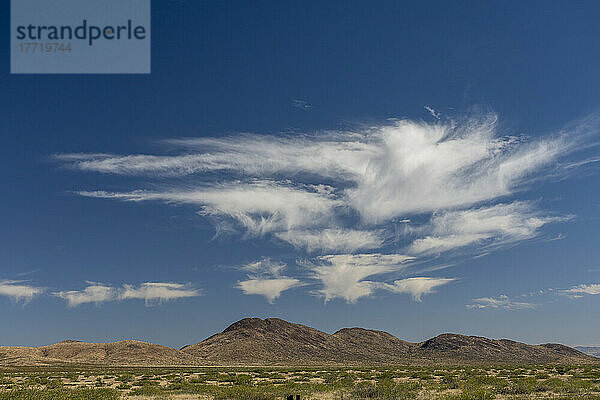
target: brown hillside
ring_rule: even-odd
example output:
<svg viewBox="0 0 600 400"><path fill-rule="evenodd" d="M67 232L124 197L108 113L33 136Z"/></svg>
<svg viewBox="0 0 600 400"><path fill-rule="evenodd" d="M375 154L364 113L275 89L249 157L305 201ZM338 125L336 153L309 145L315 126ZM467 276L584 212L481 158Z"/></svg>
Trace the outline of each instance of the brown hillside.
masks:
<svg viewBox="0 0 600 400"><path fill-rule="evenodd" d="M461 363L541 363L561 363L582 362L582 360L589 360L587 356L578 351L562 345L547 344L541 345L530 345L506 339L497 340L474 336L467 336L456 334L443 334L421 343L414 354L418 358L425 360L436 359Z"/></svg>
<svg viewBox="0 0 600 400"><path fill-rule="evenodd" d="M337 351L341 349L341 343L331 335L303 325L295 324L276 318L270 318L262 320L258 318L245 318L233 324L220 333L216 334L197 344L185 347L182 351L194 356L203 363L210 364L264 364L298 364L298 361L314 360L329 361L338 358Z"/></svg>
<svg viewBox="0 0 600 400"><path fill-rule="evenodd" d="M454 334L443 334L421 343L410 343L397 338L389 333L361 328L345 328L331 335L303 325L290 323L280 319L272 318L263 320L256 318L247 318L235 323L223 331L197 344L185 347L183 351L199 358L201 363L225 365L315 365L338 364L409 364L440 363L451 364L514 363L584 363L597 362L593 358L566 346L550 344L542 345L530 345L505 339L497 340L480 337Z"/></svg>
<svg viewBox="0 0 600 400"><path fill-rule="evenodd" d="M350 360L357 362L367 359L375 363L381 363L383 364L393 362L401 363L401 361L409 358L411 349L416 346L412 343L404 341L386 332L361 328L343 328L332 335L341 341L344 349L344 354L350 355Z"/></svg>
<svg viewBox="0 0 600 400"><path fill-rule="evenodd" d="M276 318L245 318L231 325L222 332L216 334L199 343L178 350L168 347L132 340L109 343L87 343L70 340L44 347L0 347L0 365L72 365L76 364L146 366L207 365L283 365L287 366L344 364L351 365L431 364L489 364L598 363L600 360L561 344L530 345L506 339L497 340L456 334L443 334L420 343L409 343L385 332L360 328L344 328L331 335L307 326L292 323Z"/></svg>
<svg viewBox="0 0 600 400"><path fill-rule="evenodd" d="M0 347L0 359L3 365L41 365L74 364L117 365L134 365L138 366L161 365L182 365L194 363L194 358L173 348L153 344L134 340L128 340L110 343L90 343L68 340L55 344L36 348L26 347Z"/></svg>

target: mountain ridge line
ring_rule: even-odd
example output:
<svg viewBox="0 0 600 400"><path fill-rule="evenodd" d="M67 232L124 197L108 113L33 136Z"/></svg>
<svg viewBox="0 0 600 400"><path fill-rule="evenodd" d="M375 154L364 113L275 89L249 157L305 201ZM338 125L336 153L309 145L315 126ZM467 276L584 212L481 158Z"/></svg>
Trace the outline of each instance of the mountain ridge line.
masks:
<svg viewBox="0 0 600 400"><path fill-rule="evenodd" d="M51 345L35 347L19 346L0 346L0 366L106 365L115 366L282 366L374 365L477 364L583 364L600 363L600 359L559 343L532 345L508 339L494 339L450 333L444 333L421 342L409 342L398 338L388 332L357 327L343 328L331 334L300 324L293 323L277 318L244 318L198 343L184 346L179 349L132 339L103 343L90 343L74 340L65 340Z"/></svg>

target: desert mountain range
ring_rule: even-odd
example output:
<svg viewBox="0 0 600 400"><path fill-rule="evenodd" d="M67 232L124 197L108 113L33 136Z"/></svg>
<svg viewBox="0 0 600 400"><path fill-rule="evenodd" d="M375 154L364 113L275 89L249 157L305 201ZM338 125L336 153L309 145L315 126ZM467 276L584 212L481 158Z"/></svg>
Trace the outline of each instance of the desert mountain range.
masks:
<svg viewBox="0 0 600 400"><path fill-rule="evenodd" d="M128 340L109 343L88 343L70 340L47 346L37 347L0 347L0 366L71 365L154 366L224 366L257 365L265 366L324 365L459 364L488 364L600 363L600 359L591 356L572 348L559 344L530 345L506 339L497 340L456 334L443 334L419 343L406 342L386 332L359 328L343 328L332 335L307 326L292 323L276 318L245 318L231 325L223 331L195 344L178 349L134 340Z"/></svg>
<svg viewBox="0 0 600 400"><path fill-rule="evenodd" d="M589 355L600 358L600 346L575 346L574 348L577 350Z"/></svg>

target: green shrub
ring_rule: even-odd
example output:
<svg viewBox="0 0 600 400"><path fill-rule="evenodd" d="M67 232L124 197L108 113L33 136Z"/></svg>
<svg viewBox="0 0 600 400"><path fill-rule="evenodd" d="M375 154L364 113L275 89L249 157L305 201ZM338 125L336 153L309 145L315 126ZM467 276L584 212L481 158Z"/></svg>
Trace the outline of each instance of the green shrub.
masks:
<svg viewBox="0 0 600 400"><path fill-rule="evenodd" d="M120 394L116 390L104 388L102 389L68 389L46 390L21 390L6 392L0 392L0 400L116 400L120 399Z"/></svg>
<svg viewBox="0 0 600 400"><path fill-rule="evenodd" d="M363 399L379 399L384 400L391 399L413 399L417 397L421 385L414 383L397 383L391 380L382 380L374 384L365 382L357 384L354 388L351 393L352 398Z"/></svg>

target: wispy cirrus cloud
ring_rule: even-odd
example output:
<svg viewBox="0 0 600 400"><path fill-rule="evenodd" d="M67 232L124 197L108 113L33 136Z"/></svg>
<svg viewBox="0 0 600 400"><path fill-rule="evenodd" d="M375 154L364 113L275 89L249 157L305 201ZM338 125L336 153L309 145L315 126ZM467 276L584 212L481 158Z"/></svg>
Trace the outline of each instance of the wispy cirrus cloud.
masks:
<svg viewBox="0 0 600 400"><path fill-rule="evenodd" d="M485 297L474 299L466 307L470 309L499 309L512 310L529 309L541 307L547 303L554 302L561 298L578 299L588 296L600 295L600 284L596 283L584 283L572 286L568 289L560 288L548 288L533 290L519 296L519 300L512 299L505 295L500 295L496 297Z"/></svg>
<svg viewBox="0 0 600 400"><path fill-rule="evenodd" d="M489 114L455 121L442 119L435 111L429 110L437 120L433 123L405 120L359 128L353 131L328 131L309 134L279 135L241 134L222 138L193 138L173 139L162 142L164 154L62 154L54 157L62 166L83 171L136 177L140 182L124 191L109 192L101 188L77 191L80 196L135 202L152 201L170 204L187 204L214 223L218 232L240 232L243 238L271 239L314 257L304 264L314 279L323 285L317 292L327 301L337 297L352 302L381 290L410 294L415 300L452 280L445 278L418 277L392 281L374 280L374 276L402 271L401 262L391 265L383 255L400 251L423 260L458 249L485 252L539 236L547 224L565 221L570 217L539 209L536 203L520 200L506 201L507 196L515 196L528 188L530 183L560 174L559 170L569 170L595 162L597 155L587 155L583 161L572 155L597 131L598 122L593 118L569 127L557 134L535 139L507 135L500 131L497 115ZM247 294L262 294L272 302L284 291L301 284L297 276L281 276L248 272L247 278L236 286ZM398 221L413 221L398 230ZM160 187L152 181L160 177Z"/></svg>
<svg viewBox="0 0 600 400"><path fill-rule="evenodd" d="M532 309L537 307L538 305L534 303L528 302L518 301L512 300L505 295L500 295L497 297L486 297L473 299L472 303L465 306L470 309L494 309L513 310Z"/></svg>
<svg viewBox="0 0 600 400"><path fill-rule="evenodd" d="M395 280L392 284L383 283L380 288L396 293L403 293L411 295L414 301L421 302L422 300L422 296L429 294L434 293L435 289L456 280L455 278L443 278L421 277L413 277L399 280Z"/></svg>
<svg viewBox="0 0 600 400"><path fill-rule="evenodd" d="M269 303L273 303L276 299L280 297L281 293L285 291L296 287L303 286L303 283L298 279L287 277L282 275L283 270L287 267L285 263L275 262L268 258L263 259L243 266L240 269L248 272L247 279L237 283L236 288L242 290L244 294L251 295L261 295L265 297Z"/></svg>
<svg viewBox="0 0 600 400"><path fill-rule="evenodd" d="M570 217L559 217L543 216L532 202L516 201L508 204L498 204L491 206L474 208L466 210L450 211L435 213L428 224L419 228L420 232L427 232L427 236L414 240L409 248L410 253L421 254L439 253L475 244L481 246L492 245L497 246L525 240L537 236L540 228L549 223L563 221Z"/></svg>
<svg viewBox="0 0 600 400"><path fill-rule="evenodd" d="M265 296L271 304L284 291L295 287L318 284L319 288L312 293L324 298L326 302L339 297L349 303L354 303L360 298L371 296L375 291L380 290L400 294L409 294L415 301L420 302L423 296L434 292L436 288L456 280L452 278L415 277L397 280L390 283L381 280L365 279L372 277L401 271L405 269L405 264L411 261L412 257L396 254L338 254L318 257L313 261L307 261L301 262L311 273L304 282L281 274L287 265L265 258L259 261L245 265L239 269L249 272L248 280L241 281L235 286L246 294L257 294Z"/></svg>
<svg viewBox="0 0 600 400"><path fill-rule="evenodd" d="M273 177L303 173L307 173L338 179L342 177L349 179L360 174L375 148L367 143L363 134L357 133L330 132L317 135L276 136L253 134L243 134L222 138L190 138L166 140L162 143L175 148L185 150L184 154L162 156L142 154L123 155L92 153L75 153L54 155L55 159L67 167L84 171L136 176L185 176L209 172L230 171L248 176L263 177L268 176Z"/></svg>
<svg viewBox="0 0 600 400"><path fill-rule="evenodd" d="M377 289L381 287L381 282L365 279L377 275L400 271L404 268L403 264L411 260L409 256L394 254L379 254L349 254L331 255L318 257L316 263L310 263L306 266L313 272L312 278L320 282L322 287L315 292L323 297L326 302L336 298L341 298L351 303L356 302L359 298L369 296Z"/></svg>
<svg viewBox="0 0 600 400"><path fill-rule="evenodd" d="M163 191L153 191L139 190L121 193L101 191L81 191L77 194L87 197L114 199L133 202L148 201L161 201L167 203L196 205L201 207L200 215L231 218L244 227L248 235L261 235L275 231L283 231L322 224L333 218L335 206L341 205L339 201L314 187L294 187L285 183L269 181L255 181L250 183L232 182L225 184L202 185L194 189L175 189Z"/></svg>
<svg viewBox="0 0 600 400"><path fill-rule="evenodd" d="M201 296L202 292L198 289L194 288L191 284L185 284L166 282L149 282L143 283L138 286L125 284L120 287L116 287L94 282L87 282L88 286L80 290L62 291L51 293L55 296L64 299L69 307L74 307L82 304L89 303L101 304L105 302L126 300L131 299L143 299L148 306L154 302L162 302L176 299Z"/></svg>
<svg viewBox="0 0 600 400"><path fill-rule="evenodd" d="M566 294L571 297L582 297L586 295L600 295L600 284L594 283L592 284L582 284L575 286L571 287L570 289L562 290L561 293Z"/></svg>
<svg viewBox="0 0 600 400"><path fill-rule="evenodd" d="M275 236L279 239L289 243L295 247L305 249L308 253L321 252L336 252L345 253L359 250L376 249L382 246L384 242L384 236L382 230L360 230L337 228L324 228L326 229L304 230L290 230L282 232L278 232Z"/></svg>
<svg viewBox="0 0 600 400"><path fill-rule="evenodd" d="M81 170L144 177L191 177L184 183L175 183L162 190L134 190L127 192L79 191L79 195L132 201L156 201L192 204L200 207L204 215L235 220L238 225L254 236L271 232L294 246L312 251L355 251L383 245L374 226L389 224L395 218L451 211L464 211L481 202L488 202L521 190L533 179L538 179L562 156L569 154L577 143L576 138L565 142L563 134L534 140L499 135L497 116L491 114L459 123L438 121L432 124L404 120L385 125L367 127L354 132L333 131L314 134L273 136L244 134L219 139L211 138L172 139L166 143L184 154L160 155L63 154L55 158L65 166ZM429 246L443 250L447 242L452 247L486 238L489 232L476 232L442 239L432 236L415 243L415 249ZM347 215L357 215L364 227L348 226ZM340 239L345 245L333 246L334 239ZM366 240L358 240L355 231L365 235ZM316 236L315 231L327 232Z"/></svg>
<svg viewBox="0 0 600 400"><path fill-rule="evenodd" d="M357 181L357 185L347 190L350 203L366 221L379 222L392 218L452 208L467 207L480 202L495 199L515 192L525 184L530 174L549 164L569 148L560 136L525 143L513 137L498 136L496 115L489 116L457 125L439 123L429 124L401 121L394 125L379 128L377 154L369 159L368 167Z"/></svg>
<svg viewBox="0 0 600 400"><path fill-rule="evenodd" d="M245 271L254 276L271 276L276 277L281 276L282 272L288 267L284 262L275 261L267 257L260 260L250 263L243 265L239 269Z"/></svg>
<svg viewBox="0 0 600 400"><path fill-rule="evenodd" d="M269 303L273 303L276 299L280 297L281 293L285 291L302 285L300 280L293 278L282 277L276 278L257 277L237 282L236 287L244 292L244 294L251 295L262 295L267 299Z"/></svg>
<svg viewBox="0 0 600 400"><path fill-rule="evenodd" d="M92 303L99 304L104 302L116 300L118 297L118 290L112 287L98 283L88 282L88 286L81 290L61 291L52 293L55 296L64 299L69 307L73 307L87 303Z"/></svg>
<svg viewBox="0 0 600 400"><path fill-rule="evenodd" d="M44 292L43 288L30 285L25 281L19 280L0 280L0 296L8 297L17 302L27 303L37 296Z"/></svg>
<svg viewBox="0 0 600 400"><path fill-rule="evenodd" d="M295 98L292 102L292 106L295 108L303 110L308 110L312 108L312 105L308 102L304 100L296 99Z"/></svg>
<svg viewBox="0 0 600 400"><path fill-rule="evenodd" d="M167 282L147 282L136 286L128 284L124 284L118 295L118 300L137 299L145 300L146 306L155 302L160 303L176 299L195 297L202 295L202 291L194 287L188 283L184 284Z"/></svg>

